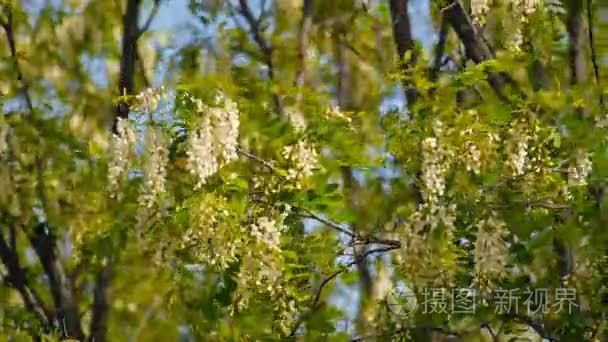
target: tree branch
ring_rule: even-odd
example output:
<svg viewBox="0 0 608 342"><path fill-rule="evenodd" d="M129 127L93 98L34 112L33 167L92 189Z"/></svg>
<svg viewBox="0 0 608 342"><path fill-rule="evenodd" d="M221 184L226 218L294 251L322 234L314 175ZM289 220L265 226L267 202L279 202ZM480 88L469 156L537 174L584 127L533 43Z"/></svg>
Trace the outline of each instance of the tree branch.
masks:
<svg viewBox="0 0 608 342"><path fill-rule="evenodd" d="M311 29L312 25L312 18L314 10L313 5L313 0L303 0L302 13L302 19L300 24L300 28L298 32L298 53L299 67L296 72L296 76L295 83L297 87L302 87L306 76L306 53L308 46L309 33Z"/></svg>
<svg viewBox="0 0 608 342"><path fill-rule="evenodd" d="M413 50L414 46L414 41L412 36L408 8L409 0L390 0L390 6L391 18L393 29L393 35L396 46L399 59L399 65L402 73L405 74L409 68L416 64L417 57ZM416 93L412 85L404 80L402 83L405 96L409 105L411 106L415 99ZM412 51L413 53L407 61L404 61L404 56L408 51Z"/></svg>
<svg viewBox="0 0 608 342"><path fill-rule="evenodd" d="M10 249L2 234L0 232L0 260L4 264L8 274L6 278L8 282L20 295L27 310L29 310L44 326L48 327L52 326L52 319L50 314L33 289L29 285L26 276L26 271L20 264L18 256L15 250Z"/></svg>
<svg viewBox="0 0 608 342"><path fill-rule="evenodd" d="M491 48L487 44L485 40L478 33L468 15L462 6L459 0L446 0L447 5L442 10L443 14L449 22L463 44L465 49L465 54L467 58L478 64L494 58ZM505 72L497 73L487 72L489 85L493 88L497 95L503 102L509 101L504 94L504 87L509 84L514 86L514 81Z"/></svg>
<svg viewBox="0 0 608 342"><path fill-rule="evenodd" d="M596 85L601 89L601 83L600 70L599 65L597 59L597 54L595 46L595 42L593 28L594 17L593 16L593 0L587 0L587 10L588 32L588 36L591 53L591 60L593 67ZM603 110L604 100L603 91L600 90L600 104Z"/></svg>
<svg viewBox="0 0 608 342"><path fill-rule="evenodd" d="M29 236L30 241L48 278L50 290L55 306L57 320L61 328L62 334L64 338L71 338L81 340L84 338L78 308L74 300L71 284L56 254L56 238L50 228L46 223L41 223L35 228L34 233Z"/></svg>
<svg viewBox="0 0 608 342"><path fill-rule="evenodd" d="M135 66L137 51L137 43L140 33L138 26L139 11L141 0L128 0L126 12L123 17L123 28L122 47L118 88L120 96L126 95L130 95L134 93L134 80ZM116 116L114 123L113 130L115 131L118 118L128 118L129 110L129 104L125 101L120 101L116 109Z"/></svg>
<svg viewBox="0 0 608 342"><path fill-rule="evenodd" d="M399 247L385 247L383 248L372 249L355 257L355 259L342 267L336 271L327 276L322 280L314 294L310 309L306 316L310 315L318 308L318 304L320 300L323 290L330 282L341 274L348 270L351 266L358 265L365 261L368 256L372 255L391 251ZM290 335L291 336L295 336L295 334L303 322L305 317L304 314L296 323Z"/></svg>
<svg viewBox="0 0 608 342"><path fill-rule="evenodd" d="M27 107L31 114L35 113L34 112L33 102L32 101L29 92L29 86L27 82L24 78L17 56L16 44L14 34L12 18L13 20L13 13L10 5L7 5L3 8L6 14L6 21L0 21L0 24L3 28L8 42L9 48L14 65L17 76L18 81L21 82L21 92L25 99Z"/></svg>
<svg viewBox="0 0 608 342"><path fill-rule="evenodd" d="M567 28L569 36L569 51L571 75L571 85L582 84L587 81L584 33L584 24L583 1L577 0L572 0L567 2L569 3L569 9L567 19Z"/></svg>
<svg viewBox="0 0 608 342"><path fill-rule="evenodd" d="M268 70L268 77L271 82L275 82L275 73L273 61L272 59L273 49L272 45L266 40L262 34L261 22L263 17L263 13L256 19L251 10L248 3L248 0L239 0L239 7L238 12L246 21L249 27L249 31L262 53L263 61ZM278 113L282 115L283 111L281 100L278 94L274 91L272 91L272 95L275 106Z"/></svg>
<svg viewBox="0 0 608 342"><path fill-rule="evenodd" d="M110 308L110 304L107 293L113 274L113 260L107 260L97 275L94 291L94 299L92 307L92 316L89 340L91 342L102 342L106 341L107 330L108 326L108 319Z"/></svg>
<svg viewBox="0 0 608 342"><path fill-rule="evenodd" d="M151 11L147 19L144 24L138 31L137 37L139 38L139 37L147 31L148 31L155 17L158 13L160 6L160 0L154 0L153 6Z"/></svg>

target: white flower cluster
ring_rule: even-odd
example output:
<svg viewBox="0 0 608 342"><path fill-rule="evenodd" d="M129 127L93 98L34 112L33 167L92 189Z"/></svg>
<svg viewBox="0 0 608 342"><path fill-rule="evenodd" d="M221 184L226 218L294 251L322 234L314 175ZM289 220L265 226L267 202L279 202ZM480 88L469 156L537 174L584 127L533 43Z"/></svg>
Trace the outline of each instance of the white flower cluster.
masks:
<svg viewBox="0 0 608 342"><path fill-rule="evenodd" d="M480 25L485 22L485 17L488 12L490 8L490 0L471 0L470 4L471 8L471 13L474 23Z"/></svg>
<svg viewBox="0 0 608 342"><path fill-rule="evenodd" d="M199 100L195 101L197 112L202 116L196 126L189 135L187 155L188 157L188 167L191 173L198 178L197 187L201 186L206 183L207 178L216 173L221 166L237 158L237 154L239 130L239 113L236 104L232 101L226 98L221 97L218 102L222 103L220 107L209 107L205 105Z"/></svg>
<svg viewBox="0 0 608 342"><path fill-rule="evenodd" d="M522 13L527 16L533 14L541 4L543 0L512 0L514 8L521 9ZM522 18L523 21L527 20L527 18Z"/></svg>
<svg viewBox="0 0 608 342"><path fill-rule="evenodd" d="M289 296L281 270L281 262L274 255L267 253L257 253L249 251L241 260L240 267L236 280L238 285L235 294L235 301L231 308L231 313L247 308L254 301L262 301L271 300L276 304L273 309L274 313L273 321L283 332L287 333L294 320L297 310L294 299Z"/></svg>
<svg viewBox="0 0 608 342"><path fill-rule="evenodd" d="M474 173L479 175L481 168L481 154L479 149L476 144L470 141L466 141L466 152L464 156L465 162L465 166L466 170Z"/></svg>
<svg viewBox="0 0 608 342"><path fill-rule="evenodd" d="M524 36L523 36L521 27L518 26L513 29L513 31L509 41L507 42L507 46L509 50L513 52L518 53L522 52L522 46L524 42Z"/></svg>
<svg viewBox="0 0 608 342"><path fill-rule="evenodd" d="M118 118L116 126L116 133L113 134L110 143L110 159L108 167L108 183L107 188L110 193L111 197L120 198L121 194L119 190L123 179L125 178L128 173L129 164L131 155L136 142L136 134L131 124L128 119Z"/></svg>
<svg viewBox="0 0 608 342"><path fill-rule="evenodd" d="M341 110L339 106L329 106L326 111L325 114L325 118L328 119L340 120L346 122L347 124L351 124L352 123L352 119L348 116Z"/></svg>
<svg viewBox="0 0 608 342"><path fill-rule="evenodd" d="M289 107L284 110L289 121L294 128L299 132L303 131L306 129L307 125L306 121L302 113L298 108L294 107Z"/></svg>
<svg viewBox="0 0 608 342"><path fill-rule="evenodd" d="M281 234L284 228L281 223L274 220L265 216L257 218L257 222L251 225L251 235L258 241L265 244L273 249L279 249L280 245L280 238Z"/></svg>
<svg viewBox="0 0 608 342"><path fill-rule="evenodd" d="M305 178L310 177L319 166L319 164L316 151L313 146L309 145L306 141L299 141L293 145L285 146L282 152L283 157L292 163L292 167L289 168L287 178L289 180L295 181L298 183Z"/></svg>
<svg viewBox="0 0 608 342"><path fill-rule="evenodd" d="M592 162L590 158L590 154L580 150L576 152L575 164L568 168L568 184L574 186L581 186L587 184L587 179L592 169Z"/></svg>
<svg viewBox="0 0 608 342"><path fill-rule="evenodd" d="M455 204L447 207L425 206L413 213L399 231L401 239L401 264L406 274L412 277L413 281L437 285L445 285L449 283L453 273L450 266L444 261L455 260L455 256L446 257L445 253L450 253L455 227ZM441 243L432 240L440 237Z"/></svg>
<svg viewBox="0 0 608 342"><path fill-rule="evenodd" d="M527 136L521 136L516 138L516 140L511 148L508 155L508 164L512 170L512 176L519 176L523 175L526 171L528 166L528 147Z"/></svg>
<svg viewBox="0 0 608 342"><path fill-rule="evenodd" d="M131 108L133 110L148 113L152 112L156 110L160 101L166 97L166 91L164 87L161 87L157 89L152 88L148 88L136 95L134 103L132 103Z"/></svg>
<svg viewBox="0 0 608 342"><path fill-rule="evenodd" d="M439 145L437 138L433 137L427 137L422 142L422 164L421 168L422 173L421 177L423 190L422 195L426 203L437 203L440 197L444 196L446 184L445 178L448 168L447 157L449 153L443 149Z"/></svg>
<svg viewBox="0 0 608 342"><path fill-rule="evenodd" d="M471 0L471 13L474 23L479 24L485 24L485 18L490 9L491 4L491 0ZM521 11L524 16L528 16L534 13L544 0L511 0L510 2L513 7L517 12ZM522 22L524 22L528 19L525 17L521 17Z"/></svg>
<svg viewBox="0 0 608 342"><path fill-rule="evenodd" d="M482 290L486 290L491 289L495 281L501 280L506 274L506 265L508 261L509 251L509 246L507 241L505 240L508 236L505 223L496 217L492 216L488 218L480 221L476 225L478 229L476 235L476 239L474 253L474 282Z"/></svg>
<svg viewBox="0 0 608 342"><path fill-rule="evenodd" d="M157 197L165 191L166 175L167 173L166 168L168 161L168 153L166 137L161 129L156 127L148 127L145 136L145 155L143 171L144 177L142 191L139 200L140 205L146 207L151 207Z"/></svg>
<svg viewBox="0 0 608 342"><path fill-rule="evenodd" d="M208 194L203 199L198 199L194 205L189 209L189 228L182 237L180 241L180 248L186 249L193 253L194 258L202 263L223 269L237 260L237 255L243 248L243 241L240 237L241 231L238 225L234 225L230 224L231 217L229 211L225 209L227 205L226 199L212 194Z"/></svg>

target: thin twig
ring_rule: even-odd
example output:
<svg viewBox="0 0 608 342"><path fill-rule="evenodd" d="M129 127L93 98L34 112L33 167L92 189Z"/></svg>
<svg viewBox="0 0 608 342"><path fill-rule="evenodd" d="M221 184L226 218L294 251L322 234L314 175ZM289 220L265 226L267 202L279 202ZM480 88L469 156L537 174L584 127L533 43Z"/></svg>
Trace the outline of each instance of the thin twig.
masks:
<svg viewBox="0 0 608 342"><path fill-rule="evenodd" d="M601 84L600 71L599 66L597 60L597 53L595 48L595 44L593 28L593 7L592 0L587 0L587 10L588 28L589 42L591 54L591 61L593 66L596 85L601 89ZM600 104L603 110L604 102L603 92L600 92Z"/></svg>
<svg viewBox="0 0 608 342"><path fill-rule="evenodd" d="M246 157L259 163L271 171L276 173L277 169L272 163L260 158L257 156L248 152L238 148L237 153L242 155Z"/></svg>
<svg viewBox="0 0 608 342"><path fill-rule="evenodd" d="M303 322L305 317L310 315L318 308L318 304L320 300L323 290L331 281L346 271L351 267L365 261L368 256L375 254L387 252L396 249L396 247L389 247L383 248L373 249L369 250L364 253L359 255L352 261L331 274L327 276L322 280L317 289L314 296L308 314L302 315L295 325L290 335L293 337Z"/></svg>
<svg viewBox="0 0 608 342"><path fill-rule="evenodd" d="M298 214L300 217L313 219L322 223L349 236L351 237L355 237L355 233L352 232L343 226L335 222L329 220L304 208L296 208L303 213Z"/></svg>

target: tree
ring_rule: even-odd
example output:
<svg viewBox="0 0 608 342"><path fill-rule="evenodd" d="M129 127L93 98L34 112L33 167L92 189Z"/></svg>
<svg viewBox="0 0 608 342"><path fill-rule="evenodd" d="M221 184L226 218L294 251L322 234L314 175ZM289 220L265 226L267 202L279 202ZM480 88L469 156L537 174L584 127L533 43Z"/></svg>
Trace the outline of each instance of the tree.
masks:
<svg viewBox="0 0 608 342"><path fill-rule="evenodd" d="M190 1L189 10L198 22L188 28L190 41L166 43L152 25L157 15L176 4L160 1L59 1L37 6L0 0L3 50L0 62L3 115L0 124L0 287L0 336L38 340L296 340L529 341L581 339L598 342L605 336L607 219L606 171L608 167L603 72L605 8L592 1L419 1L315 1ZM428 52L414 37L412 6L427 8L438 37ZM418 300L405 315L403 301L408 290Z"/></svg>

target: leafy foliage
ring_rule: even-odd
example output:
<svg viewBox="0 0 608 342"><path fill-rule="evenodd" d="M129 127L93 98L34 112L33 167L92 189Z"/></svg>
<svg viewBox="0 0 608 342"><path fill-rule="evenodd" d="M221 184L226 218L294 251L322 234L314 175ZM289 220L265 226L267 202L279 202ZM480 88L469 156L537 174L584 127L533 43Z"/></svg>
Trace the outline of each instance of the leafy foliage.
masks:
<svg viewBox="0 0 608 342"><path fill-rule="evenodd" d="M405 32L395 28L396 1L190 1L188 9L197 21L183 30L189 32L186 43L148 24L175 4L162 1L55 1L38 7L28 2L0 0L2 36L0 151L0 337L30 340L281 340L444 340L482 341L601 340L605 335L608 196L605 190L608 166L604 66L598 62L606 53L601 34L606 10L599 3L568 1L411 1L430 10L429 23L440 30L433 57L416 42L400 57L393 46ZM522 298L515 311L501 312L492 306L498 292L546 289L554 295L565 289L576 291L575 310L562 310L556 305L532 314ZM445 302L457 300L454 289L468 289L479 297L478 309L472 314L421 310L429 289L445 289ZM404 284L415 291L421 307L409 315L398 315L388 309L385 300L391 289ZM129 90L128 75L132 76L136 91Z"/></svg>

